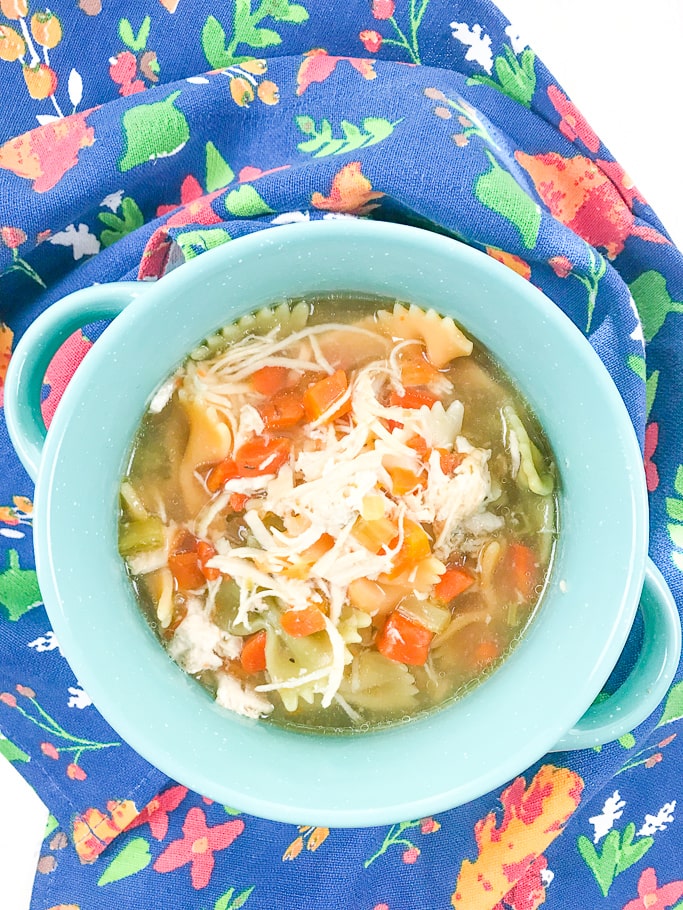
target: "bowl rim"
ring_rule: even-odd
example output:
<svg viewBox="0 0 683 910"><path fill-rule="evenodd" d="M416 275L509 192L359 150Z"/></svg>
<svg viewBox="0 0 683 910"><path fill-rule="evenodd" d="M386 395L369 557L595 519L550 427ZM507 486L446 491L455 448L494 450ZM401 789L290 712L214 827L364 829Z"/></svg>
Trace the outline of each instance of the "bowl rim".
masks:
<svg viewBox="0 0 683 910"><path fill-rule="evenodd" d="M258 231L205 253L153 284L108 327L78 369L58 406L47 438L36 488L36 564L49 618L72 667L105 719L133 748L168 775L207 795L256 815L284 822L355 826L391 823L410 817L422 817L454 807L499 786L543 756L582 715L609 676L629 633L642 585L647 547L647 500L640 451L627 410L611 378L586 339L553 302L514 272L472 247L434 233L403 225L348 220L287 225L285 231ZM62 540L75 532L75 526L65 519L63 506L75 496L78 471L65 483L66 461L74 457L74 432L105 359L115 360L128 333L141 330L188 290L214 283L216 273L249 259L276 253L277 248L324 242L360 247L378 241L411 249L417 261L420 255L472 268L476 275L493 275L498 285L524 300L537 319L540 315L581 359L581 365L596 381L623 445L620 457L631 469L624 511L630 520L617 602L610 605L612 622L607 639L591 649L600 659L585 679L577 680L563 664L561 673L577 682L561 709L534 726L530 712L520 709L524 731L501 761L482 766L476 751L458 758L462 767L471 769L471 777L439 792L408 798L388 793L383 805L350 804L342 798L322 806L319 786L314 803L276 798L270 781L245 789L244 781L232 783L219 780L197 753L177 752L178 737L171 746L151 740L161 729L156 721L149 728L141 716L131 719L131 690L124 705L111 691L90 648L97 639L96 628L84 633L75 628L73 572L84 567L77 561L65 566ZM491 709L492 690L500 692L503 678L521 680L528 671L527 654L540 655L542 626L536 619L520 644L497 672L457 703L407 725L358 737L308 737L309 749L323 762L337 761L361 769L364 751L389 756L407 739L415 741L418 729L432 742L447 729L442 719L450 714L464 723L473 711L501 722ZM189 705L198 709L207 723L224 722L230 739L258 750L291 750L286 740L303 737L270 726L226 718L222 709L200 703L176 680L174 691L184 722L190 717ZM335 783L343 789L343 768L328 773L327 785ZM440 743L436 751L441 762L453 757L453 748ZM87 525L96 536L101 523L90 513ZM154 657L154 674L171 679ZM171 662L149 633L165 665ZM140 637L140 647L147 658L150 644ZM184 348L187 353L200 338L192 338ZM373 745L372 750L357 744L362 740ZM148 387L145 396L148 401L155 389ZM165 375L171 374L175 364L170 362ZM211 333L207 325L199 337ZM567 659L559 648L559 662Z"/></svg>

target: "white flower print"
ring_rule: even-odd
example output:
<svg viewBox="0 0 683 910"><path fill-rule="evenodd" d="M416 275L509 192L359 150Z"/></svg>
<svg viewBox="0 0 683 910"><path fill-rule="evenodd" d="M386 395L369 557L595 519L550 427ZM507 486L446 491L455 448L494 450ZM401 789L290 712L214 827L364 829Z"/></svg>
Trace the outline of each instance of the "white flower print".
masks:
<svg viewBox="0 0 683 910"><path fill-rule="evenodd" d="M120 208L125 190L121 189L106 196L99 205L104 208L104 207L108 208L115 213Z"/></svg>
<svg viewBox="0 0 683 910"><path fill-rule="evenodd" d="M77 230L73 224L67 226L65 230L57 233L49 238L49 243L72 247L74 260L78 260L88 255L94 255L100 251L100 242L95 235L91 233L87 225L80 223Z"/></svg>
<svg viewBox="0 0 683 910"><path fill-rule="evenodd" d="M467 23L450 22L453 38L470 47L465 56L466 60L477 62L491 75L493 60L491 49L491 37L484 32L479 24L475 24L470 28Z"/></svg>
<svg viewBox="0 0 683 910"><path fill-rule="evenodd" d="M44 635L27 644L31 648L40 653L59 649L59 643L55 634L53 631L47 631Z"/></svg>
<svg viewBox="0 0 683 910"><path fill-rule="evenodd" d="M594 832L593 843L595 844L611 830L615 821L621 818L626 802L620 799L619 791L615 790L612 796L607 798L600 814L589 819L590 824L594 826Z"/></svg>
<svg viewBox="0 0 683 910"><path fill-rule="evenodd" d="M71 694L67 704L69 708L74 708L83 709L91 705L92 701L86 692L79 685L76 687L72 686L68 687L68 692Z"/></svg>
<svg viewBox="0 0 683 910"><path fill-rule="evenodd" d="M505 28L505 33L508 37L513 51L516 55L525 50L528 44L521 36L518 30L512 23Z"/></svg>
<svg viewBox="0 0 683 910"><path fill-rule="evenodd" d="M640 836L650 836L659 831L666 830L668 824L674 821L673 813L676 806L676 800L664 804L655 816L646 813L643 825L637 833Z"/></svg>

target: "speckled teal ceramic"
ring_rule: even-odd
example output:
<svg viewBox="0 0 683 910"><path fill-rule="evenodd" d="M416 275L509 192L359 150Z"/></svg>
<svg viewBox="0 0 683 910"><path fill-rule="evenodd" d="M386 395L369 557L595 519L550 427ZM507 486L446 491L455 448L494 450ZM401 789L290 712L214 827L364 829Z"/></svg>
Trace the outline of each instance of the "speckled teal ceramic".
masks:
<svg viewBox="0 0 683 910"><path fill-rule="evenodd" d="M481 253L441 236L395 225L344 220L282 227L260 232L208 252L153 284L116 284L83 290L51 307L25 334L12 359L4 397L8 425L20 458L36 481L36 558L43 599L65 655L102 714L122 737L168 775L208 796L251 813L290 822L326 825L369 825L425 816L466 802L505 782L550 750L588 747L617 737L644 719L662 698L672 678L680 650L680 628L675 605L659 573L646 561L648 534L647 502L641 456L625 407L601 363L584 338L551 302L516 274ZM166 656L139 611L117 550L117 494L135 429L155 388L205 335L246 312L290 296L337 289L398 297L451 315L495 353L536 411L555 450L561 481L561 534L549 590L526 636L502 667L465 698L430 716L387 731L349 737L301 735L235 716L220 708ZM65 393L46 439L38 408L42 375L59 342L77 327L104 316L116 317L88 354ZM589 707L615 665L629 632L640 599L645 621L645 645L632 675L615 695L598 707Z"/></svg>

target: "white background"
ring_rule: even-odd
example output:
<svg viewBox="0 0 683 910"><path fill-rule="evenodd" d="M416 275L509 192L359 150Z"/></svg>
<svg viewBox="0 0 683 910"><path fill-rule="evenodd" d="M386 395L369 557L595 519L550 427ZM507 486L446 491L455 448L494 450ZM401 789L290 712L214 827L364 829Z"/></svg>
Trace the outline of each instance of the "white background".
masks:
<svg viewBox="0 0 683 910"><path fill-rule="evenodd" d="M683 83L679 68L683 50L683 0L498 0L499 7L509 16L635 182L679 246L683 246ZM4 910L28 910L33 880L48 811L9 763L0 758L0 907ZM458 3L452 5L457 19Z"/></svg>

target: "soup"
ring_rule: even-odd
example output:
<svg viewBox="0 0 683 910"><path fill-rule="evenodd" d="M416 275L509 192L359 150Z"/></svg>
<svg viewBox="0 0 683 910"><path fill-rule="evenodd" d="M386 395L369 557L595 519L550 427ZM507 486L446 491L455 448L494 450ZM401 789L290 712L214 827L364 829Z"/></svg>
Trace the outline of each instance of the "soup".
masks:
<svg viewBox="0 0 683 910"><path fill-rule="evenodd" d="M466 336L450 318L392 301L338 295L301 300L249 315L208 338L154 395L135 438L121 496L119 547L141 608L170 656L226 709L300 730L361 731L410 719L462 695L503 661L530 622L548 577L557 530L554 465L546 440L524 401L484 349Z"/></svg>

